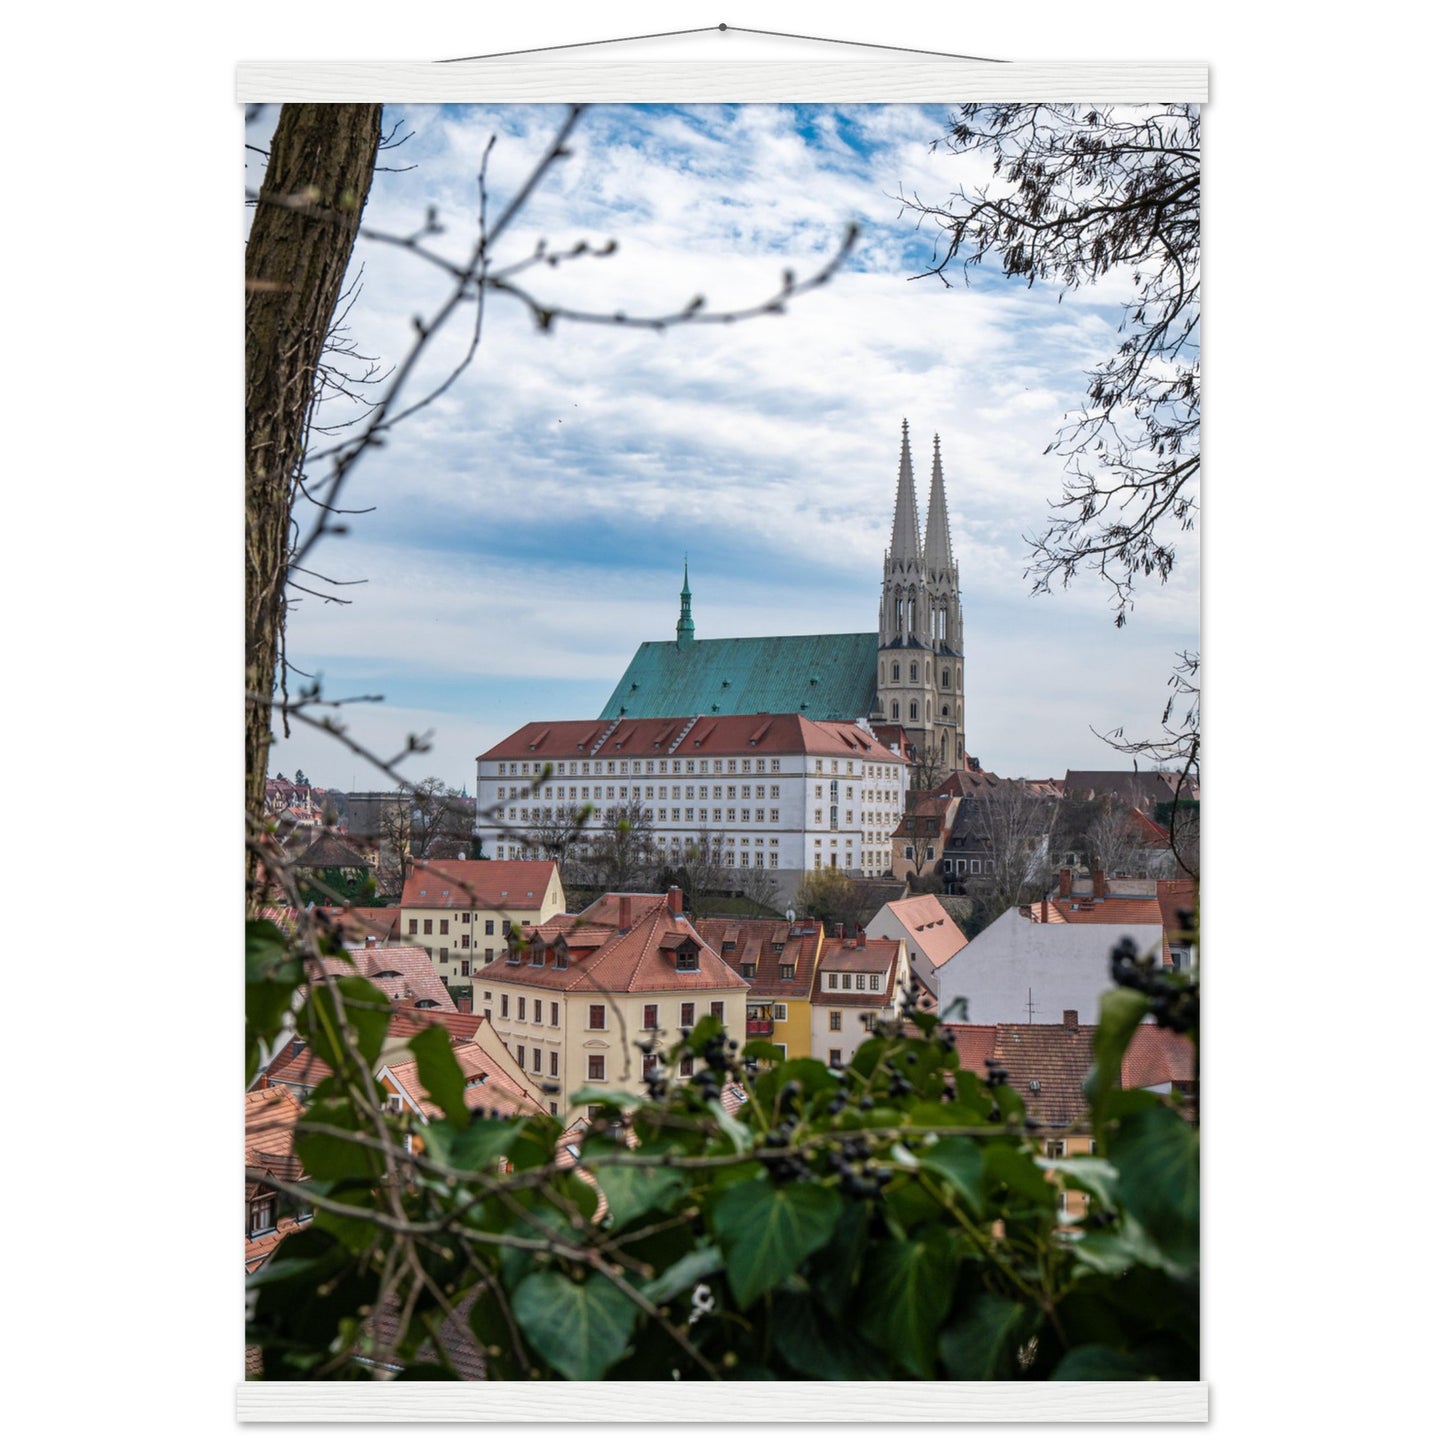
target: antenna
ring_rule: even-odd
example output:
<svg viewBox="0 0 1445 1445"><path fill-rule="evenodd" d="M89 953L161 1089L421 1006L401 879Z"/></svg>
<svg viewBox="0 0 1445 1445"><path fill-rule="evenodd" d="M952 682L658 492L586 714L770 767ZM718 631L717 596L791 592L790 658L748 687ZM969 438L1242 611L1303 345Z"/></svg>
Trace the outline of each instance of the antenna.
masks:
<svg viewBox="0 0 1445 1445"><path fill-rule="evenodd" d="M1028 1019L1028 1023L1032 1024L1032 1017L1034 1010L1034 1006L1032 1003L1032 992L1031 987L1028 990L1028 1001L1027 1005Z"/></svg>

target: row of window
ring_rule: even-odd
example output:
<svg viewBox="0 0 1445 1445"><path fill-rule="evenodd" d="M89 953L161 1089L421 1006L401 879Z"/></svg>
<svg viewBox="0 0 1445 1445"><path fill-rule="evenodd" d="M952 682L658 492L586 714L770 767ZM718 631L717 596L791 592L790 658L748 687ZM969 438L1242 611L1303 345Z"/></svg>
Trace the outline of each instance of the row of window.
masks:
<svg viewBox="0 0 1445 1445"><path fill-rule="evenodd" d="M499 763L496 776L528 776L532 777L569 776L614 776L692 773L708 774L710 769L717 773L781 773L783 761L779 758L757 758L745 757L713 760L705 759L672 759L670 768L668 759L626 760L571 761L552 763Z"/></svg>
<svg viewBox="0 0 1445 1445"><path fill-rule="evenodd" d="M433 932L433 919L428 917L420 920L422 934L430 936ZM444 917L436 921L438 925L437 932L442 936L449 935L449 919ZM489 936L494 935L496 921L492 919L485 919L483 926L484 933ZM415 935L418 931L418 919L413 917L408 920L408 934ZM463 934L461 940L461 946L465 948L470 946L470 936ZM470 914L463 913L461 922L470 923Z"/></svg>
<svg viewBox="0 0 1445 1445"><path fill-rule="evenodd" d="M940 674L940 687L945 688L951 687L951 669L943 668ZM909 664L909 683L915 683L919 682L919 665L914 662ZM891 664L891 681L895 683L900 682L900 664L896 661Z"/></svg>
<svg viewBox="0 0 1445 1445"><path fill-rule="evenodd" d="M499 1000L501 1018L509 1021L512 1017L511 1009L512 997L516 1002L516 1022L527 1022L527 996L502 993ZM588 1029L593 1032L602 1031L608 1027L609 1010L606 1004L589 1004L588 1009ZM690 1028L696 1023L696 1002L686 1001L679 1005L679 1027ZM645 1004L643 1010L643 1029L655 1032L659 1027L659 1004ZM539 1025L543 1023L544 999L533 998L532 1024ZM555 1028L560 1026L560 1002L550 1001L549 1024ZM710 1002L709 1011L713 1016L725 1021L725 1002L720 1000ZM483 997L490 1002L492 995L488 990ZM486 1015L490 1020L491 1012L488 1008Z"/></svg>

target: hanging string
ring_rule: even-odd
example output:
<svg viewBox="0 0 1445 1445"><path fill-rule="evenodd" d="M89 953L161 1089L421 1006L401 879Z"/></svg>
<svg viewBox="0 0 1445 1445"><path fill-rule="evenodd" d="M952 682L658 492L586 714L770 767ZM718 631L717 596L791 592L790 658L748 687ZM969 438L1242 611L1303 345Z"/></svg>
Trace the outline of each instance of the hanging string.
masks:
<svg viewBox="0 0 1445 1445"><path fill-rule="evenodd" d="M870 42L843 40L832 37L803 35L742 27L733 27L721 22L717 27L703 27L536 47L464 57L447 58L434 63L462 63L602 45L622 44L636 41L690 35L732 32L821 43L998 64L1009 63L998 59Z"/></svg>

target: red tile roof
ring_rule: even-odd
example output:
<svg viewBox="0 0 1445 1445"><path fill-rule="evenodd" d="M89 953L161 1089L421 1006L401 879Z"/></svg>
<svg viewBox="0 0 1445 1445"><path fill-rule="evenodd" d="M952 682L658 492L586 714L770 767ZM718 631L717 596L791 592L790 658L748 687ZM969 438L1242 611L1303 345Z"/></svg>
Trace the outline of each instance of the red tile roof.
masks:
<svg viewBox="0 0 1445 1445"><path fill-rule="evenodd" d="M362 976L371 981L389 997L412 1005L419 1000L433 1000L439 1011L452 1012L456 1007L425 950L421 946L398 946L359 947L351 951L351 963L337 956L325 959L325 974L329 976Z"/></svg>
<svg viewBox="0 0 1445 1445"><path fill-rule="evenodd" d="M751 997L767 1000L807 999L811 996L815 965L824 931L823 925L814 919L794 921L726 918L694 919L694 927L709 946L747 981ZM791 966L793 977L783 977L784 968ZM723 946L731 940L732 948Z"/></svg>
<svg viewBox="0 0 1445 1445"><path fill-rule="evenodd" d="M398 942L400 937L400 909L395 907L365 907L352 905L344 907L318 906L315 910L317 915L328 919L339 926L343 938L349 942L363 943L367 937L372 937L381 943Z"/></svg>
<svg viewBox="0 0 1445 1445"><path fill-rule="evenodd" d="M991 1026L945 1025L953 1037L962 1066L985 1078L989 1069L986 1060L993 1059L1009 1074L1008 1083L1023 1098L1030 1117L1049 1127L1088 1127L1089 1109L1082 1085L1093 1064L1092 1047L1096 1026L1069 1026L1061 1024L999 1024ZM1194 1051L1188 1040L1148 1022L1137 1029L1121 1064L1121 1082L1124 1088L1143 1088L1196 1078Z"/></svg>
<svg viewBox="0 0 1445 1445"><path fill-rule="evenodd" d="M1034 921L1050 923L1088 923L1163 927L1163 919L1158 898L1078 897L1068 900L1051 899L1030 906Z"/></svg>
<svg viewBox="0 0 1445 1445"><path fill-rule="evenodd" d="M474 977L506 983L524 977L529 987L563 991L603 991L615 993L716 990L746 988L746 982L705 943L685 917L674 916L667 895L631 895L631 927L623 934L615 926L605 930L605 937L592 944L604 931L594 925L594 915L618 918L616 895L607 895L577 917L577 926L560 934L552 930L527 929L527 938L540 938L547 946L544 965L529 965L530 949L524 943L519 960L499 959L474 973ZM696 946L698 968L679 971L668 937ZM565 966L556 968L558 947L562 949Z"/></svg>
<svg viewBox="0 0 1445 1445"><path fill-rule="evenodd" d="M902 942L883 938L830 938L823 941L816 967L812 1000L815 1005L832 1008L857 1007L876 1011L888 1005L892 998L896 980L895 971L903 946ZM880 975L880 991L854 992L827 988L827 975L831 973L876 973Z"/></svg>
<svg viewBox="0 0 1445 1445"><path fill-rule="evenodd" d="M293 1141L295 1125L302 1107L285 1087L273 1085L247 1093L245 1097L245 1154L247 1167L270 1170L274 1167L270 1161L294 1159ZM278 1177L301 1177L290 1165L277 1165Z"/></svg>
<svg viewBox="0 0 1445 1445"><path fill-rule="evenodd" d="M751 752L787 755L802 754L865 758L870 761L902 761L879 738L851 721L815 721L800 714L748 714L750 715L531 722L480 755L478 761L505 759L676 757L745 756Z"/></svg>
<svg viewBox="0 0 1445 1445"><path fill-rule="evenodd" d="M521 1113L543 1113L541 1102L517 1084L477 1043L455 1043L453 1052L466 1080L463 1101L467 1108L494 1109L506 1117ZM403 1057L386 1066L383 1071L397 1083L411 1102L429 1119L441 1118L442 1108L432 1102L420 1080L419 1066L413 1057Z"/></svg>
<svg viewBox="0 0 1445 1445"><path fill-rule="evenodd" d="M894 917L910 943L910 956L914 946L924 956L916 962L935 970L956 955L967 943L967 937L933 894L922 894L887 903L884 908Z"/></svg>
<svg viewBox="0 0 1445 1445"><path fill-rule="evenodd" d="M525 911L541 909L546 892L558 876L555 862L456 859L448 861L419 861L404 885L401 908L487 908Z"/></svg>

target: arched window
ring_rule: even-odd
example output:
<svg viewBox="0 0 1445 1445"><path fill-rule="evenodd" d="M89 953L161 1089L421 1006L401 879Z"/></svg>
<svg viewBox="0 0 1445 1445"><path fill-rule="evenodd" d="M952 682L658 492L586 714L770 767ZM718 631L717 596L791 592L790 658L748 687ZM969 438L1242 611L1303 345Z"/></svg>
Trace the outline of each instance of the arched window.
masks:
<svg viewBox="0 0 1445 1445"><path fill-rule="evenodd" d="M951 671L945 668L942 673L941 684L942 688L949 688L951 685Z"/></svg>
<svg viewBox="0 0 1445 1445"><path fill-rule="evenodd" d="M910 720L917 721L918 717L918 705L916 701L911 701L909 707L909 712Z"/></svg>
<svg viewBox="0 0 1445 1445"><path fill-rule="evenodd" d="M893 701L891 708L891 714L892 720L897 721L900 715L899 708L899 704L897 701Z"/></svg>
<svg viewBox="0 0 1445 1445"><path fill-rule="evenodd" d="M895 635L902 635L904 621L904 603L900 594L895 601Z"/></svg>
<svg viewBox="0 0 1445 1445"><path fill-rule="evenodd" d="M949 705L945 702L941 707L941 717L945 719L949 717Z"/></svg>
<svg viewBox="0 0 1445 1445"><path fill-rule="evenodd" d="M900 663L894 662L891 669L891 680L896 683L900 680Z"/></svg>
<svg viewBox="0 0 1445 1445"><path fill-rule="evenodd" d="M914 633L916 629L916 599L910 594L907 607L907 629L910 634Z"/></svg>
<svg viewBox="0 0 1445 1445"><path fill-rule="evenodd" d="M910 663L909 673L910 675L910 682L918 682L918 666L916 662Z"/></svg>

